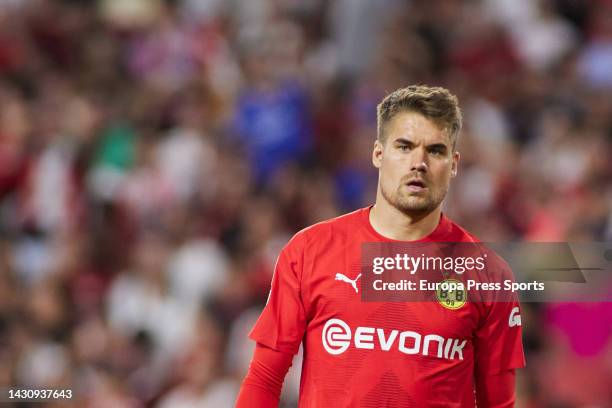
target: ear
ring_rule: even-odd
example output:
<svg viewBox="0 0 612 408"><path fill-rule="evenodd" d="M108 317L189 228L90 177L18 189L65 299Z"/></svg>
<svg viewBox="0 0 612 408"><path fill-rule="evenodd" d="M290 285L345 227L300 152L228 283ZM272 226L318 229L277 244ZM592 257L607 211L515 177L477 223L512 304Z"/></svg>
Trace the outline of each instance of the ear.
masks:
<svg viewBox="0 0 612 408"><path fill-rule="evenodd" d="M374 145L372 155L372 162L374 166L379 170L382 164L382 158L384 147L382 143L377 139L374 143Z"/></svg>
<svg viewBox="0 0 612 408"><path fill-rule="evenodd" d="M456 152L453 152L452 162L451 171L451 178L453 178L457 176L458 170L458 166L460 158L460 154L458 151L454 151Z"/></svg>

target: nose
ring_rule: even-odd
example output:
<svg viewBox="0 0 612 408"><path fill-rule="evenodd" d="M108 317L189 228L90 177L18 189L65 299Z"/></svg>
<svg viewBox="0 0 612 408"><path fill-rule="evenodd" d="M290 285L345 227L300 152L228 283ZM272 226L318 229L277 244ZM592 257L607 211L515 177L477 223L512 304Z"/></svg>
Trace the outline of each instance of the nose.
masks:
<svg viewBox="0 0 612 408"><path fill-rule="evenodd" d="M426 172L428 168L427 161L427 155L425 150L423 147L419 147L412 150L410 157L410 163L411 171L422 172Z"/></svg>

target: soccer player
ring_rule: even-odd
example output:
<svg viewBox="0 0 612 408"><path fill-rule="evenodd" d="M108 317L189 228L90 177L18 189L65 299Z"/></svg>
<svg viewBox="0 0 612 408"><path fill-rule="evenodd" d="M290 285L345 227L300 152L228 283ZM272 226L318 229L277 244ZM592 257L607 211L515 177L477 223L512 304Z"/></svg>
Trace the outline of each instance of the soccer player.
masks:
<svg viewBox="0 0 612 408"><path fill-rule="evenodd" d="M444 216L441 207L451 180L456 176L460 157L456 144L462 121L457 98L443 87L411 86L391 92L377 107L377 136L371 159L380 172L375 205L312 226L297 233L283 249L276 264L269 299L250 336L256 343L254 356L238 397L237 407L277 407L285 375L301 343L304 351L299 402L304 407L512 407L515 400L515 369L524 366L518 302L468 302L458 309L450 309L437 302L364 302L361 297L361 244L367 242L477 242L476 238Z"/></svg>

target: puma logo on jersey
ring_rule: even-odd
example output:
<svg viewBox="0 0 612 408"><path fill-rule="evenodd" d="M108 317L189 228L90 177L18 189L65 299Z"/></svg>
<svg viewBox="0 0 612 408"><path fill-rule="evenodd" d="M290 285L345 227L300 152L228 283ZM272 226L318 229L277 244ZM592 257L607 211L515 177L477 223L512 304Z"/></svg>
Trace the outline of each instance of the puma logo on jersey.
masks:
<svg viewBox="0 0 612 408"><path fill-rule="evenodd" d="M514 307L511 312L509 318L509 322L508 320L509 327L521 326L522 325L521 318L518 307Z"/></svg>
<svg viewBox="0 0 612 408"><path fill-rule="evenodd" d="M342 281L351 285L354 289L356 293L358 293L357 282L357 280L361 277L361 273L353 280L349 279L348 277L341 273L336 273L335 278L335 280Z"/></svg>

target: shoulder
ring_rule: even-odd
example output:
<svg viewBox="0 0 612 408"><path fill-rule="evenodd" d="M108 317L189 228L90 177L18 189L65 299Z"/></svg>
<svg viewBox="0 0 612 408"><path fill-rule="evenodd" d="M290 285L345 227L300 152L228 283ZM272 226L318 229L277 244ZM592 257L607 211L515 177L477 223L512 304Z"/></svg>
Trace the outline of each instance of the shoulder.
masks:
<svg viewBox="0 0 612 408"><path fill-rule="evenodd" d="M290 240L286 247L298 246L303 248L312 246L313 244L322 245L326 245L333 241L341 240L348 236L348 234L355 231L362 223L365 209L363 208L358 210L316 223L297 232Z"/></svg>
<svg viewBox="0 0 612 408"><path fill-rule="evenodd" d="M354 229L361 224L363 213L365 209L360 209L350 213L344 214L337 217L322 221L312 225L300 231L296 235L302 235L310 239L317 239L332 238L338 235L343 235Z"/></svg>
<svg viewBox="0 0 612 408"><path fill-rule="evenodd" d="M476 244L475 246L469 245L470 248L477 248L480 253L487 254L489 262L493 265L504 270L510 270L510 267L506 261L487 243L482 241L475 235L459 225L447 218L450 241L456 243L472 243Z"/></svg>
<svg viewBox="0 0 612 408"><path fill-rule="evenodd" d="M446 219L449 241L454 242L467 242L476 243L481 242L479 238L474 235L461 226L456 223L445 216L443 217Z"/></svg>

